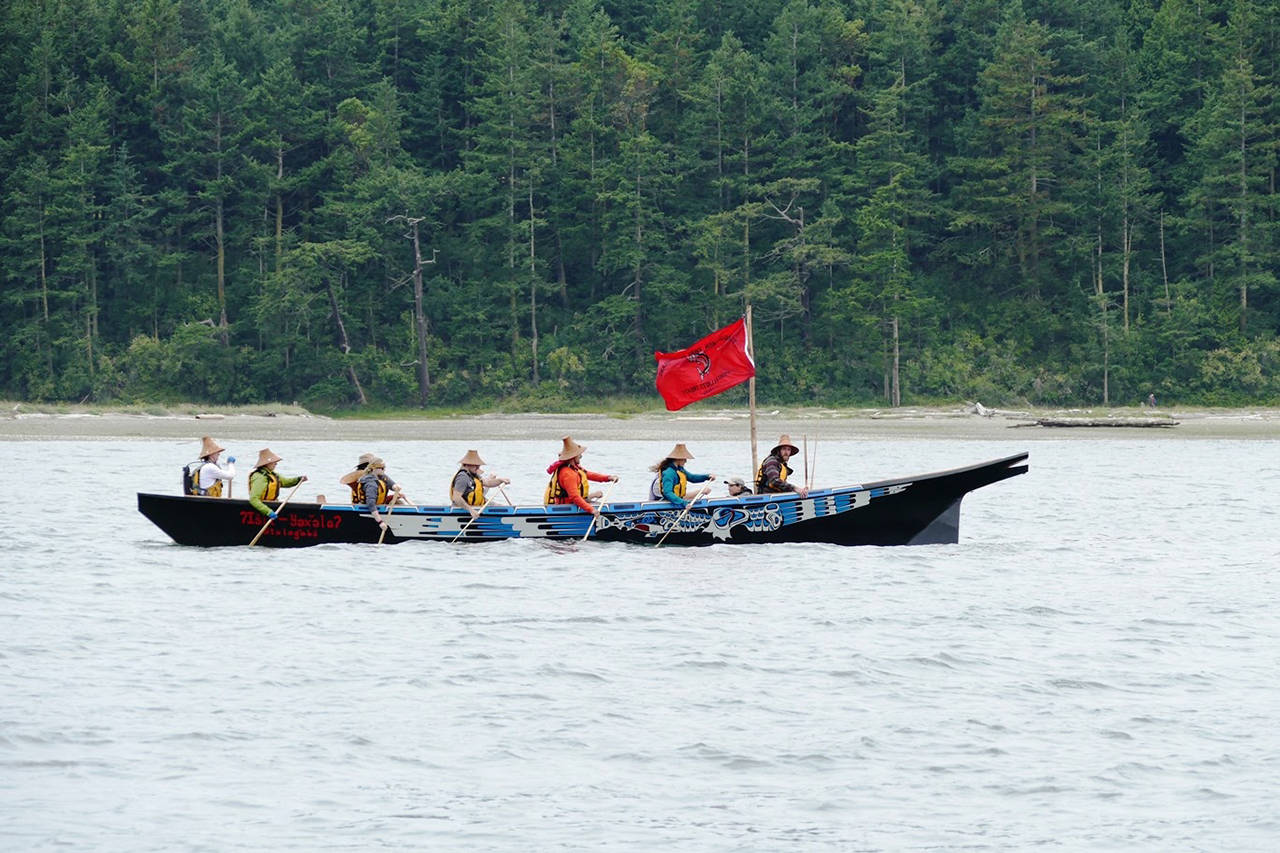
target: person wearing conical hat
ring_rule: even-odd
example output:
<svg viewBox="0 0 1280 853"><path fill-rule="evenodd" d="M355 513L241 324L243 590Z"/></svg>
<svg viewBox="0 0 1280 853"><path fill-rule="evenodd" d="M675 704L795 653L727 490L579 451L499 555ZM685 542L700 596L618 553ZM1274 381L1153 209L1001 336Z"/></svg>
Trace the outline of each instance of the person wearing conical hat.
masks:
<svg viewBox="0 0 1280 853"><path fill-rule="evenodd" d="M651 485L649 499L657 501L665 500L682 507L688 503L686 496L688 483L700 483L716 479L714 474L696 474L685 470L684 463L693 458L684 443L677 443L664 459L649 468L656 473Z"/></svg>
<svg viewBox="0 0 1280 853"><path fill-rule="evenodd" d="M201 438L202 444L200 456L197 461L187 464L188 483L187 494L200 496L221 497L223 493L223 482L231 482L235 475L235 457L229 456L225 466L219 464L219 458L224 449L208 435Z"/></svg>
<svg viewBox="0 0 1280 853"><path fill-rule="evenodd" d="M574 504L584 511L599 515L599 510L587 501L591 496L588 482L617 482L618 476L588 471L580 465L580 458L587 448L578 444L569 436L563 436L562 448L557 460L547 468L550 480L544 494L544 504Z"/></svg>
<svg viewBox="0 0 1280 853"><path fill-rule="evenodd" d="M788 476L795 472L787 465L788 459L800 450L791 442L789 436L784 434L762 462L756 477L756 494L792 492L803 498L807 496L807 490L803 485L797 486L787 481Z"/></svg>
<svg viewBox="0 0 1280 853"><path fill-rule="evenodd" d="M367 453L370 458L366 460L362 457L365 467L355 484L354 491L353 504L364 507L381 527L386 527L378 508L381 505L390 505L396 503L410 504L410 500L403 494L400 486L386 474L386 464L382 458Z"/></svg>
<svg viewBox="0 0 1280 853"><path fill-rule="evenodd" d="M475 449L469 449L459 463L460 468L451 481L450 494L451 504L458 507L467 508L473 517L479 514L482 507L486 504L485 489L502 486L511 482L508 478L492 475L485 476L480 473L480 467L486 464Z"/></svg>
<svg viewBox="0 0 1280 853"><path fill-rule="evenodd" d="M249 504L260 513L270 519L276 519L277 513L264 502L279 500L280 489L292 487L308 479L306 475L294 477L282 477L275 472L276 464L283 459L265 447L260 452L256 465L249 478Z"/></svg>
<svg viewBox="0 0 1280 853"><path fill-rule="evenodd" d="M339 482L350 489L353 505L363 502L358 497L358 482L364 475L370 461L376 458L376 454L366 452L359 455L357 464L353 470L339 478Z"/></svg>

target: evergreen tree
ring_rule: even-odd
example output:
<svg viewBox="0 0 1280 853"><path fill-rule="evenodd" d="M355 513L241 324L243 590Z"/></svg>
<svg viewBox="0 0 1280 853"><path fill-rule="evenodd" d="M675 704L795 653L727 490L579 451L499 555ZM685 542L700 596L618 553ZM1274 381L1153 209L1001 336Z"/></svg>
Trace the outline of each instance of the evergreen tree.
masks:
<svg viewBox="0 0 1280 853"><path fill-rule="evenodd" d="M1223 44L1229 58L1220 78L1212 84L1212 96L1188 124L1195 136L1190 161L1199 177L1186 196L1191 226L1199 235L1197 261L1202 277L1215 286L1210 300L1226 315L1233 314L1241 333L1249 328L1250 292L1274 292L1277 282L1277 262L1280 258L1276 227L1277 129L1274 122L1275 87L1255 71L1254 60L1259 54L1257 9L1247 0L1234 0ZM1234 292L1234 300L1225 297Z"/></svg>

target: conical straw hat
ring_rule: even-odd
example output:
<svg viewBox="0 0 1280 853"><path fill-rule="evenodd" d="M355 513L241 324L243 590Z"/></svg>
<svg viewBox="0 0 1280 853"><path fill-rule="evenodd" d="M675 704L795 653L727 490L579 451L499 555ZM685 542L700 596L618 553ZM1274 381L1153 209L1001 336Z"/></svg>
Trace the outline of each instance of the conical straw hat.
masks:
<svg viewBox="0 0 1280 853"><path fill-rule="evenodd" d="M486 464L481 458L476 450L470 449L459 462L460 465L471 465L482 466Z"/></svg>
<svg viewBox="0 0 1280 853"><path fill-rule="evenodd" d="M225 449L219 445L210 436L205 436L201 438L202 446L200 458L206 458L221 452Z"/></svg>
<svg viewBox="0 0 1280 853"><path fill-rule="evenodd" d="M277 462L283 459L269 449L265 448L260 451L258 459L255 467L260 468L273 462Z"/></svg>
<svg viewBox="0 0 1280 853"><path fill-rule="evenodd" d="M566 461L581 455L587 448L574 442L570 435L562 437L563 447L559 455L559 461Z"/></svg>
<svg viewBox="0 0 1280 853"><path fill-rule="evenodd" d="M789 435L783 434L780 437L777 445L770 451L770 455L776 454L778 450L784 447L789 448L793 455L799 453L799 448L792 444Z"/></svg>
<svg viewBox="0 0 1280 853"><path fill-rule="evenodd" d="M677 443L673 449L669 451L665 458L683 460L689 460L695 458L683 443Z"/></svg>
<svg viewBox="0 0 1280 853"><path fill-rule="evenodd" d="M375 454L365 452L358 457L358 463L355 469L339 478L339 482L343 485L349 486L359 480L370 462L377 458Z"/></svg>

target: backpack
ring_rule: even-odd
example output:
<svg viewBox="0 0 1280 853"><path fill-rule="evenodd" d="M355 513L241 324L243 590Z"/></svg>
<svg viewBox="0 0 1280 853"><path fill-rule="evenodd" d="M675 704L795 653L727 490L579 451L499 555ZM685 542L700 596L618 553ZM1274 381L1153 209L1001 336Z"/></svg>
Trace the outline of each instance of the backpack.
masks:
<svg viewBox="0 0 1280 853"><path fill-rule="evenodd" d="M199 472L205 463L205 460L201 459L185 464L182 469L182 494L189 496L200 495L198 478Z"/></svg>

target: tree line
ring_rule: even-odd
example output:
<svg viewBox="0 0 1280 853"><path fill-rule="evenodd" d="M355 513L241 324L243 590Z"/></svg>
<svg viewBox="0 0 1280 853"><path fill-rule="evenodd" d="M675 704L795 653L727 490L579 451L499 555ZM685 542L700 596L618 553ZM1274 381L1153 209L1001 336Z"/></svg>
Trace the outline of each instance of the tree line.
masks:
<svg viewBox="0 0 1280 853"><path fill-rule="evenodd" d="M653 351L679 349L752 308L760 395L771 402L1023 401L1035 405L1133 403L1147 396L1217 405L1280 400L1280 244L1276 182L1280 135L1280 0L630 0L5 0L0 18L0 274L0 393L26 400L253 402L290 399L321 406L417 406L512 400L536 406L610 395L652 395Z"/></svg>

